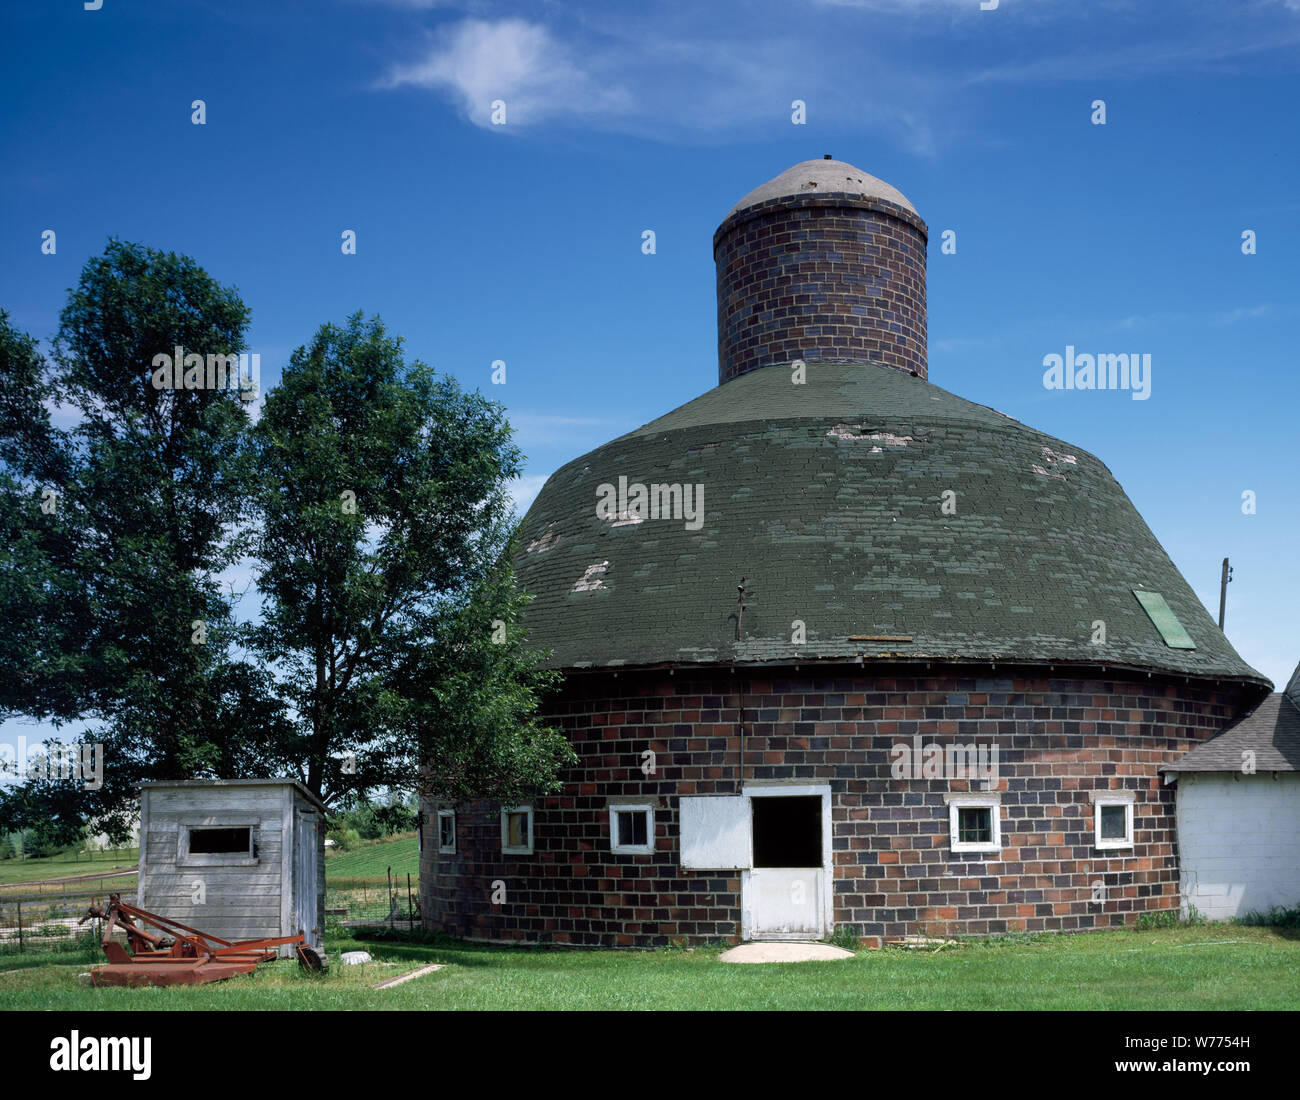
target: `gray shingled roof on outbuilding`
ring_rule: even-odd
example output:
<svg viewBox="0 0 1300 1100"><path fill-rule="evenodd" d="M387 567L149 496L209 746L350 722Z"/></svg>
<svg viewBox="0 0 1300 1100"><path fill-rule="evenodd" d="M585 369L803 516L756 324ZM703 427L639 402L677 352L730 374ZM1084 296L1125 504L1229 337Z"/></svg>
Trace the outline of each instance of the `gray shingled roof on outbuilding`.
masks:
<svg viewBox="0 0 1300 1100"><path fill-rule="evenodd" d="M1300 664L1298 664L1282 693L1300 710Z"/></svg>
<svg viewBox="0 0 1300 1100"><path fill-rule="evenodd" d="M1267 680L1238 656L1101 461L1084 451L906 373L870 363L808 363L806 384L795 385L790 367L770 366L745 374L558 469L525 516L518 560L520 584L535 597L524 616L532 645L553 650L553 668L719 664L857 658L869 661L964 660L1123 667L1267 685ZM704 485L703 527L690 531L682 520L597 517L598 485L628 482ZM1171 650L1132 592L1141 588L1161 593L1197 648ZM743 625L737 641L737 586L746 577ZM795 620L805 624L806 642L792 642ZM1105 644L1092 644L1096 622L1105 623ZM956 514L944 514L943 499L955 502Z"/></svg>
<svg viewBox="0 0 1300 1100"><path fill-rule="evenodd" d="M1241 772L1243 764L1243 752L1254 752L1253 765L1255 772L1300 771L1300 710L1285 693L1275 693L1266 697L1253 712L1162 770L1169 772Z"/></svg>

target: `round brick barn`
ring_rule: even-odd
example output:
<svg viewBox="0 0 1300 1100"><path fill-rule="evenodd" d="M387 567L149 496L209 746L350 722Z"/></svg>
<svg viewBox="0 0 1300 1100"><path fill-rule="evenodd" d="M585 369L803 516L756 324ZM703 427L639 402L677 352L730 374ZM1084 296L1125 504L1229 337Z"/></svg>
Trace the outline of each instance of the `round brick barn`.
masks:
<svg viewBox="0 0 1300 1100"><path fill-rule="evenodd" d="M829 936L837 926L876 938L1107 928L1180 905L1174 793L1159 772L1254 706L1270 685L1235 652L1099 458L926 380L926 224L899 191L845 163L827 159L799 164L741 200L716 231L719 384L698 398L564 466L549 479L525 518L518 562L530 638L566 676L547 711L581 756L560 794L519 806L425 802L421 892L426 926L469 939L617 946Z"/></svg>

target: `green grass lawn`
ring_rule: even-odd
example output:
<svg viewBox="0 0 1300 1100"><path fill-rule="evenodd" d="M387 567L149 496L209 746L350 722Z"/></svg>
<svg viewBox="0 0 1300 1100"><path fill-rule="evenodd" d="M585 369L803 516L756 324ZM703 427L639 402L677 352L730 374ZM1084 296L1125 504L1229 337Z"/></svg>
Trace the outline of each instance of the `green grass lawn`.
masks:
<svg viewBox="0 0 1300 1100"><path fill-rule="evenodd" d="M66 854L36 859L12 859L0 861L0 885L87 874L103 874L118 870L136 870L138 863L139 850L134 848L106 853L97 853L94 859L87 859L84 853Z"/></svg>
<svg viewBox="0 0 1300 1100"><path fill-rule="evenodd" d="M327 882L339 879L361 879L386 880L387 870L391 865L394 882L400 878L404 884L406 874L410 872L413 881L418 874L419 866L418 837L413 831L374 841L368 841L348 852L330 851L326 853L326 868Z"/></svg>
<svg viewBox="0 0 1300 1100"><path fill-rule="evenodd" d="M331 937L326 946L333 962L327 975L306 975L291 960L264 965L255 974L201 987L139 990L79 988L76 977L92 963L63 956L0 958L0 1009L447 1009L451 1010L554 1009L1067 1009L1124 1010L1300 1008L1300 941L1292 931L1213 924L1142 932L1108 932L951 947L935 953L894 948L860 952L850 961L732 966L717 961L721 948L632 952L499 948L452 941ZM435 961L445 968L386 991L372 988L380 982ZM365 948L377 961L356 968L339 964L339 952Z"/></svg>

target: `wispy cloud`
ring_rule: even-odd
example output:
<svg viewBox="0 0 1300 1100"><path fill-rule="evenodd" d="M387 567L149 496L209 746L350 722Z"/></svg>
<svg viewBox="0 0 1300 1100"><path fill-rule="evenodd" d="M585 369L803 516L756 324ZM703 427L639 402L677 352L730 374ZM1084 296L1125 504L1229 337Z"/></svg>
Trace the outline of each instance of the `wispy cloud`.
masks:
<svg viewBox="0 0 1300 1100"><path fill-rule="evenodd" d="M571 446L589 436L596 441L604 441L621 432L630 430L638 425L630 420L604 417L588 417L557 414L524 413L507 413L507 419L514 431L516 442L525 447L557 445Z"/></svg>
<svg viewBox="0 0 1300 1100"><path fill-rule="evenodd" d="M857 39L852 48L826 40L815 19L792 19L780 8L781 33L774 33L770 19L716 25L676 10L660 22L640 12L588 13L559 27L519 17L490 20L474 17L438 27L413 52L415 56L392 63L377 85L381 89L423 88L453 103L467 120L482 127L509 133L552 122L615 131L659 140L735 138L790 129L793 100L803 100L816 123L891 133L905 147L928 154L936 144L926 80L914 67L893 63L886 48ZM506 104L506 125L492 125L492 103L498 99ZM824 63L808 65L808 56L821 56Z"/></svg>
<svg viewBox="0 0 1300 1100"><path fill-rule="evenodd" d="M522 518L546 482L549 475L530 475L516 479L508 485L507 490L514 503L517 515Z"/></svg>
<svg viewBox="0 0 1300 1100"><path fill-rule="evenodd" d="M475 15L450 17L392 63L377 85L386 89L418 88L450 101L471 124L508 133L548 124L574 125L667 140L744 139L778 134L791 126L791 103L805 101L810 124L882 135L911 152L927 156L972 127L975 88L1005 84L1051 84L1066 79L1124 77L1260 66L1296 68L1300 0L1253 0L1228 14L1218 0L1185 0L1178 19L1118 0L1086 5L1051 4L1044 0L1001 0L997 10L981 12L977 0L809 0L800 8L775 0L752 0L743 20L704 4L686 8L654 2L634 8L541 8L545 15L482 15L490 0L477 0ZM506 102L506 125L492 126L492 101ZM388 0L403 7L437 6L430 0Z"/></svg>
<svg viewBox="0 0 1300 1100"><path fill-rule="evenodd" d="M1262 303L1257 305L1209 312L1154 312L1149 314L1133 315L1121 319L1106 327L1104 331L1125 331L1153 325L1168 326L1174 325L1183 326L1230 326L1245 321L1254 320L1271 315L1276 311L1270 303Z"/></svg>
<svg viewBox="0 0 1300 1100"><path fill-rule="evenodd" d="M446 94L455 100L466 117L479 126L491 126L494 100L505 102L506 125L499 128L508 133L512 124L525 127L560 116L603 118L625 114L632 106L632 95L607 74L596 75L585 68L571 45L559 40L546 26L515 18L492 22L472 18L439 30L426 47L423 57L413 62L394 65L382 83L384 87L417 86Z"/></svg>
<svg viewBox="0 0 1300 1100"><path fill-rule="evenodd" d="M1247 32L1225 32L1222 37L1208 37L1199 34L1183 36L1169 42L1099 43L1065 51L1053 50L1039 55L1028 61L1017 60L971 73L965 82L971 85L994 83L1047 84L1073 80L1126 79L1231 68L1233 63L1286 49L1300 42L1300 25L1289 30L1263 37Z"/></svg>

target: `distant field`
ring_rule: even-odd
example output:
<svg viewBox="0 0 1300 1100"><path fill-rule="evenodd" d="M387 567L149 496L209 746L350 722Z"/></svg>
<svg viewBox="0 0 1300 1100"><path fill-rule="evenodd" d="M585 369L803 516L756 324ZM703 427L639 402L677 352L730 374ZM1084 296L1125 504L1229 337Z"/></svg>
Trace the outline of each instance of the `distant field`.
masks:
<svg viewBox="0 0 1300 1100"><path fill-rule="evenodd" d="M395 880L409 873L414 877L418 874L418 837L414 831L374 841L364 841L349 852L326 852L328 878L385 880L390 865ZM122 870L134 871L138 864L138 847L97 854L93 859L86 858L84 853L26 860L14 859L0 861L0 886L11 884L82 875L101 875Z"/></svg>
<svg viewBox="0 0 1300 1100"><path fill-rule="evenodd" d="M135 870L138 864L138 847L105 853L96 853L93 859L86 858L85 853L21 860L16 858L0 861L0 885L79 875L110 873L116 870Z"/></svg>
<svg viewBox="0 0 1300 1100"><path fill-rule="evenodd" d="M413 881L418 874L418 836L412 831L376 841L364 842L349 852L326 852L326 881L341 879L365 879L386 880L387 870L391 865L394 880L400 879L404 882L406 873L411 874Z"/></svg>

